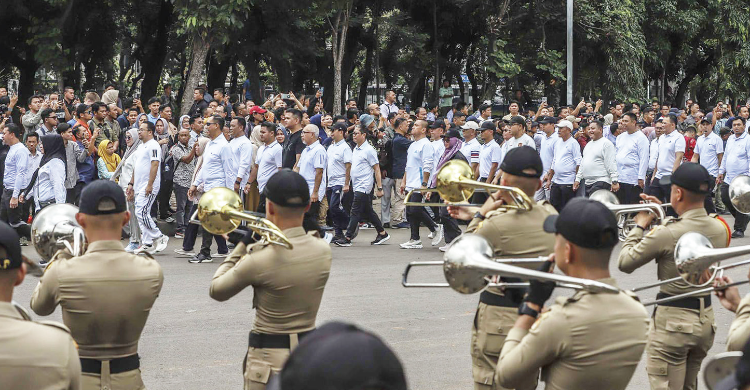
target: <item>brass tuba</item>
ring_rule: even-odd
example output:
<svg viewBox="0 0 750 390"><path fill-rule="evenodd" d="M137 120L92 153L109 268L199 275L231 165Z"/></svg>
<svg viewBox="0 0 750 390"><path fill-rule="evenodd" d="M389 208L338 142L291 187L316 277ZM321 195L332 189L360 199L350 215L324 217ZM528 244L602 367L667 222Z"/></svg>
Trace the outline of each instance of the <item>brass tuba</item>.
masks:
<svg viewBox="0 0 750 390"><path fill-rule="evenodd" d="M68 203L63 204L54 204L46 207L36 214L31 225L31 240L32 244L42 260L49 261L59 249L67 249L74 256L80 256L85 252L86 244L86 240L85 235L82 229L75 220L75 216L78 211L78 207Z"/></svg>

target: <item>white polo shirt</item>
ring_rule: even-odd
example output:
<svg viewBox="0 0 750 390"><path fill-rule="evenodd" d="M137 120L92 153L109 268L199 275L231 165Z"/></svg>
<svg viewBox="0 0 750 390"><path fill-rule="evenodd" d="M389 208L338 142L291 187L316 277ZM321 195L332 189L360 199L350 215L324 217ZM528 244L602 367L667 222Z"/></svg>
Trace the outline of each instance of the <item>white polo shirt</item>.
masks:
<svg viewBox="0 0 750 390"><path fill-rule="evenodd" d="M431 173L433 166L433 150L429 140L426 137L411 143L407 151L407 161L405 171L406 171L407 181L405 185L406 190L409 191L422 186L423 174L425 172Z"/></svg>
<svg viewBox="0 0 750 390"><path fill-rule="evenodd" d="M259 190L262 193L268 180L282 167L282 147L275 139L270 145L262 145L258 150L255 163L258 166L257 179Z"/></svg>
<svg viewBox="0 0 750 390"><path fill-rule="evenodd" d="M619 182L633 185L637 185L639 180L645 180L645 176L647 171L649 160L649 143L647 137L640 131L636 131L632 134L623 131L616 139L616 158Z"/></svg>
<svg viewBox="0 0 750 390"><path fill-rule="evenodd" d="M694 153L699 154L699 163L706 168L710 175L714 177L718 177L719 167L718 154L724 153L724 148L723 141L720 136L710 131L708 136L702 135L698 137Z"/></svg>
<svg viewBox="0 0 750 390"><path fill-rule="evenodd" d="M479 174L480 178L488 178L493 163L497 163L499 169L499 165L503 156L501 148L494 139L481 146L479 161Z"/></svg>
<svg viewBox="0 0 750 390"><path fill-rule="evenodd" d="M352 164L352 151L344 138L341 141L332 143L329 146L327 150L327 174L328 178L327 183L327 187L340 186L345 186L346 165L347 163Z"/></svg>
<svg viewBox="0 0 750 390"><path fill-rule="evenodd" d="M660 136L659 138L655 138L651 141L649 149L649 156L648 169L652 170L655 168L658 157L659 142Z"/></svg>
<svg viewBox="0 0 750 390"><path fill-rule="evenodd" d="M725 174L724 183L730 184L734 178L740 175L749 175L750 165L750 137L745 130L740 137L731 134L727 142L725 153L719 171L720 174Z"/></svg>
<svg viewBox="0 0 750 390"><path fill-rule="evenodd" d="M555 145L559 138L557 131L554 131L549 137L545 134L541 144L540 153L540 157L542 161L543 165L543 173L542 178L548 172L551 167L554 156L554 149Z"/></svg>
<svg viewBox="0 0 750 390"><path fill-rule="evenodd" d="M308 185L311 197L314 189L316 174L316 169L323 169L321 181L318 190L318 196L319 202L325 195L326 183L327 152L317 139L313 144L306 146L304 150L302 151L298 165L299 167L299 172L305 179Z"/></svg>
<svg viewBox="0 0 750 390"><path fill-rule="evenodd" d="M134 156L135 157L133 175L134 193L145 197L145 190L148 185L152 161L161 162L161 147L155 139L151 139L150 141L143 143ZM156 195L160 188L160 169L157 169L155 178L152 185L152 195Z"/></svg>
<svg viewBox="0 0 750 390"><path fill-rule="evenodd" d="M354 148L352 155L351 176L353 184L353 190L359 192L369 194L373 187L374 181L374 165L379 163L376 152L372 146L366 140L363 144Z"/></svg>
<svg viewBox="0 0 750 390"><path fill-rule="evenodd" d="M686 146L685 137L676 130L674 130L669 134L665 134L660 137L656 170L657 168L656 177L657 179L661 179L661 177L672 174L673 166L675 162L676 154L678 152L684 153Z"/></svg>
<svg viewBox="0 0 750 390"><path fill-rule="evenodd" d="M223 134L219 134L207 144L206 148L202 155L203 159L202 165L194 183L197 188L202 183L205 192L217 187L233 188L237 172L237 162L230 146Z"/></svg>
<svg viewBox="0 0 750 390"><path fill-rule="evenodd" d="M240 188L244 188L245 184L247 183L253 162L253 143L244 135L240 137L234 138L230 141L230 147L234 155L237 166L237 172L235 175L235 182L237 177L241 178Z"/></svg>
<svg viewBox="0 0 750 390"><path fill-rule="evenodd" d="M479 156L481 148L481 145L475 137L472 141L464 142L460 150L460 151L469 162L470 164L479 163Z"/></svg>
<svg viewBox="0 0 750 390"><path fill-rule="evenodd" d="M562 185L571 185L575 182L576 168L580 165L582 157L580 150L580 146L576 139L571 136L566 142L561 138L555 143L553 160L551 168L555 171L552 179L552 183Z"/></svg>

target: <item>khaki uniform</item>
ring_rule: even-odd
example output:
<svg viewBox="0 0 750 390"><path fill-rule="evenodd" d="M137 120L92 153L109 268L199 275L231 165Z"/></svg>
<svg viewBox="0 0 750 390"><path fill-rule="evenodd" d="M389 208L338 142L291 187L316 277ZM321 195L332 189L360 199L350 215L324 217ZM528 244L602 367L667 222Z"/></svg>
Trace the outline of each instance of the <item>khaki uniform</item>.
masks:
<svg viewBox="0 0 750 390"><path fill-rule="evenodd" d="M8 302L0 302L0 371L0 387L7 389L16 389L37 390L55 389L76 390L81 388L80 378L81 372L80 362L75 344L67 329L62 324L52 323L40 323L32 322Z"/></svg>
<svg viewBox="0 0 750 390"><path fill-rule="evenodd" d="M548 312L543 313L529 331L517 327L511 330L503 347L496 371L496 381L506 387L515 387L524 382L529 375L534 375L541 367L546 390L593 389L617 390L626 388L639 362L646 345L649 322L647 311L632 293L622 291L618 294L579 291L570 298L560 297ZM600 281L611 285L618 286L612 277Z"/></svg>
<svg viewBox="0 0 750 390"><path fill-rule="evenodd" d="M750 313L750 294L742 299L736 313L736 317L731 324L728 336L727 345L727 351L742 351L745 345L750 339Z"/></svg>
<svg viewBox="0 0 750 390"><path fill-rule="evenodd" d="M471 353L472 357L472 372L475 390L504 389L494 381L494 374L500 352L508 334L518 317L518 306L524 291L516 289L504 291L498 288L489 288L482 293L472 328ZM535 203L531 211L507 210L498 210L489 213L484 220L474 219L467 228L467 232L478 234L488 240L494 249L494 256L502 258L526 258L550 255L554 250L555 236L543 231L542 227L547 216L558 213L548 202ZM514 385L516 389L535 389L537 381L538 373L526 375L525 382ZM493 300L502 301L501 305L487 303Z"/></svg>
<svg viewBox="0 0 750 390"><path fill-rule="evenodd" d="M306 233L301 226L282 231L294 246L292 250L262 242L246 246L240 243L221 265L214 275L210 289L210 297L223 302L251 285L254 290L253 303L256 313L251 338L255 335L267 339L282 339L288 342L289 347L249 347L244 366L244 389L263 390L271 374L279 372L290 353L306 333L315 329L315 321L329 273L332 259L330 246L314 232Z"/></svg>
<svg viewBox="0 0 750 390"><path fill-rule="evenodd" d="M672 303L657 306L654 312L649 334L648 358L646 367L652 389L697 389L697 376L702 362L713 343L715 333L714 314L710 302L710 292L699 296L685 299L696 302L696 309L674 307ZM657 274L659 281L679 276L674 261L674 248L679 238L685 233L693 231L698 232L706 236L715 248L723 248L729 245L730 233L726 223L714 216L708 216L703 208L688 210L678 218L669 218L661 225L654 228L644 236L642 229L636 227L631 231L623 245L618 261L619 270L629 273L655 259L658 267ZM660 294L675 295L698 290L681 280L660 287Z"/></svg>
<svg viewBox="0 0 750 390"><path fill-rule="evenodd" d="M79 257L70 258L67 252L58 252L47 267L31 298L31 308L39 315L50 315L59 304L62 308L63 322L70 328L72 336L77 343L82 361L92 362L101 361L101 373L84 372L82 378L83 389L144 389L139 368L115 373L121 358L137 359L138 342L151 309L162 287L164 277L160 266L151 256L135 255L125 252L120 241L97 241L90 244L85 254Z"/></svg>

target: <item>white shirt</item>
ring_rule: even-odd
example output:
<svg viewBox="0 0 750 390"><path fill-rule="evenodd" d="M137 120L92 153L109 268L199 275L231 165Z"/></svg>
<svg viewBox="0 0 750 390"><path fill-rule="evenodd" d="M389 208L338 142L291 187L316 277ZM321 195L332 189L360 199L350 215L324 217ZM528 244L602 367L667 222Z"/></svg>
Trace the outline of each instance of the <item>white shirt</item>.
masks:
<svg viewBox="0 0 750 390"><path fill-rule="evenodd" d="M494 139L481 146L479 161L479 177L491 179L489 176L493 162L498 164L497 169L503 157L501 148Z"/></svg>
<svg viewBox="0 0 750 390"><path fill-rule="evenodd" d="M583 178L588 186L598 182L605 182L610 184L618 180L618 172L616 160L616 153L615 146L607 139L603 137L595 141L593 139L587 143L583 151L580 167L574 180L580 182Z"/></svg>
<svg viewBox="0 0 750 390"><path fill-rule="evenodd" d="M748 175L750 166L750 137L746 131L739 137L734 135L730 136L727 142L725 153L719 170L719 174L725 174L724 182L730 184L734 178L740 175Z"/></svg>
<svg viewBox="0 0 750 390"><path fill-rule="evenodd" d="M407 161L405 171L407 181L405 185L406 190L409 191L422 186L423 176L424 172L431 173L433 166L433 150L429 140L426 137L411 143L407 151Z"/></svg>
<svg viewBox="0 0 750 390"><path fill-rule="evenodd" d="M470 164L479 163L479 157L481 145L475 137L472 141L464 142L460 150L460 151L469 162Z"/></svg>
<svg viewBox="0 0 750 390"><path fill-rule="evenodd" d="M340 186L344 186L346 177L346 164L352 164L352 151L344 138L338 142L334 142L330 144L327 150L327 174L328 178L327 183L327 187Z"/></svg>
<svg viewBox="0 0 750 390"><path fill-rule="evenodd" d="M263 191L267 182L282 166L282 147L275 139L270 145L262 145L259 149L257 153L255 164L258 165L257 180L260 193Z"/></svg>
<svg viewBox="0 0 750 390"><path fill-rule="evenodd" d="M542 140L540 152L540 157L542 161L543 165L543 173L542 178L548 172L551 167L554 156L554 149L556 142L560 139L556 130L549 137L545 135Z"/></svg>
<svg viewBox="0 0 750 390"><path fill-rule="evenodd" d="M431 145L433 149L433 168L431 172L433 175L437 173L437 169L440 159L445 151L445 145L443 139L436 141L431 141Z"/></svg>
<svg viewBox="0 0 750 390"><path fill-rule="evenodd" d="M551 167L554 171L554 175L552 179L552 183L564 185L573 185L576 175L576 169L581 163L582 157L580 151L580 146L576 139L571 136L566 142L561 137L555 144L553 161Z"/></svg>
<svg viewBox="0 0 750 390"><path fill-rule="evenodd" d="M724 148L723 141L720 136L710 131L708 136L702 135L698 137L694 153L699 154L699 163L706 168L710 175L714 177L718 177L719 165L718 154L724 153Z"/></svg>
<svg viewBox="0 0 750 390"><path fill-rule="evenodd" d="M230 147L234 155L235 160L237 164L237 171L234 180L235 182L237 177L242 178L240 185L240 188L244 188L245 184L247 183L253 162L253 143L244 135L240 137L234 138L230 141Z"/></svg>
<svg viewBox="0 0 750 390"><path fill-rule="evenodd" d="M658 157L659 139L660 138L654 138L651 142L650 144L648 169L652 170L655 168Z"/></svg>
<svg viewBox="0 0 750 390"><path fill-rule="evenodd" d="M135 158L133 175L134 189L135 194L145 196L145 190L148 185L152 161L161 162L162 152L161 147L154 138L149 141L142 144L134 154ZM156 195L160 188L160 169L157 168L155 178L152 185L152 195Z"/></svg>
<svg viewBox="0 0 750 390"><path fill-rule="evenodd" d="M536 144L534 140L529 136L525 132L521 137L515 138L511 138L507 141L511 143L508 147L508 150L518 147L523 146L528 146L536 150Z"/></svg>
<svg viewBox="0 0 750 390"><path fill-rule="evenodd" d="M28 161L30 154L27 148L22 142L19 142L12 146L11 146L6 156L3 183L4 188L7 190L13 190L12 197L17 198L23 188L23 185L26 180Z"/></svg>
<svg viewBox="0 0 750 390"><path fill-rule="evenodd" d="M39 165L43 156L41 152L37 151L36 155L32 155L29 151L28 164L26 172L26 175L23 186L24 188L28 187L34 172L39 168ZM60 159L55 159L58 160Z"/></svg>
<svg viewBox="0 0 750 390"><path fill-rule="evenodd" d="M125 190L127 189L127 184L131 181L133 173L135 157L143 144L139 144L135 150L123 163L122 169L120 175L118 184Z"/></svg>
<svg viewBox="0 0 750 390"><path fill-rule="evenodd" d="M33 190L33 194L37 210L40 206L40 202L53 200L57 203L66 203L65 172L65 163L61 160L57 158L53 158L39 169L36 182Z"/></svg>
<svg viewBox="0 0 750 390"><path fill-rule="evenodd" d="M686 143L683 135L676 130L674 130L669 134L664 134L660 139L658 153L656 178L660 180L663 176L672 174L677 151L684 153L686 147Z"/></svg>
<svg viewBox="0 0 750 390"><path fill-rule="evenodd" d="M611 128L608 124L607 126L603 126L603 137L609 140L614 144L616 144L616 136L611 132Z"/></svg>
<svg viewBox="0 0 750 390"><path fill-rule="evenodd" d="M317 168L318 169L323 169L321 180L318 190L318 200L320 201L325 197L326 181L327 154L325 148L316 140L313 144L306 146L302 152L298 163L299 173L306 179L311 197L314 189Z"/></svg>
<svg viewBox="0 0 750 390"><path fill-rule="evenodd" d="M231 148L223 134L220 134L208 143L204 152L202 165L194 183L193 184L197 187L203 184L204 193L216 187L222 187L233 188L236 179L237 167L237 163Z"/></svg>
<svg viewBox="0 0 750 390"><path fill-rule="evenodd" d="M369 194L373 187L374 181L374 165L379 164L376 151L374 149L366 140L362 145L355 147L352 154L351 177L353 185L353 191Z"/></svg>
<svg viewBox="0 0 750 390"><path fill-rule="evenodd" d="M616 157L619 182L628 184L637 185L639 180L645 180L649 162L649 143L647 137L640 131L635 131L632 135L627 132L623 132L616 138L616 146L617 152Z"/></svg>
<svg viewBox="0 0 750 390"><path fill-rule="evenodd" d="M380 114L382 118L387 119L388 115L391 113L398 113L399 108L398 107L395 103L390 103L384 102L384 103L380 105Z"/></svg>

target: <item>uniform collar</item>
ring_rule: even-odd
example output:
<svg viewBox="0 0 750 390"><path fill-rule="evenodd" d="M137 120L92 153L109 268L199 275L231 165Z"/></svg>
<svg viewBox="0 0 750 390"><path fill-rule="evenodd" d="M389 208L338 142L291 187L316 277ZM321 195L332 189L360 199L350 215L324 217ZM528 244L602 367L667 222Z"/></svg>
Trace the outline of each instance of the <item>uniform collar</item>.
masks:
<svg viewBox="0 0 750 390"><path fill-rule="evenodd" d="M320 144L319 140L316 140L313 144L309 145L306 146L306 149L311 149L315 148Z"/></svg>
<svg viewBox="0 0 750 390"><path fill-rule="evenodd" d="M303 236L307 234L302 226L297 226L299 227L294 227L286 229L282 231L287 238L293 238Z"/></svg>
<svg viewBox="0 0 750 390"><path fill-rule="evenodd" d="M745 131L738 137L735 136L734 139L742 139L746 137L747 133L747 131Z"/></svg>
<svg viewBox="0 0 750 390"><path fill-rule="evenodd" d="M8 302L0 302L0 317L6 317L20 320L24 320L24 318L13 305L12 303Z"/></svg>
<svg viewBox="0 0 750 390"><path fill-rule="evenodd" d="M705 209L705 208L700 207L702 208L698 208L690 210L689 210L681 214L677 219L682 219L700 217L704 217L708 215Z"/></svg>
<svg viewBox="0 0 750 390"><path fill-rule="evenodd" d="M490 147L494 142L496 145L496 142L493 137L493 139L488 142L487 142L483 145L481 146L486 147Z"/></svg>
<svg viewBox="0 0 750 390"><path fill-rule="evenodd" d="M120 251L125 252L121 242L116 240L103 240L101 241L97 241L89 244L85 254L96 252L111 251Z"/></svg>
<svg viewBox="0 0 750 390"><path fill-rule="evenodd" d="M586 290L578 290L572 297L568 298L562 298L566 301L570 302L580 300L583 296L589 294L593 294ZM594 280L614 287L619 288L617 281L612 277L605 278Z"/></svg>
<svg viewBox="0 0 750 390"><path fill-rule="evenodd" d="M266 145L265 144L266 148L270 148L274 146L274 145L278 145L278 141L274 139L274 141L270 144Z"/></svg>
<svg viewBox="0 0 750 390"><path fill-rule="evenodd" d="M338 146L344 143L346 143L346 139L344 138L343 137L340 141L336 142L333 143L334 146Z"/></svg>

